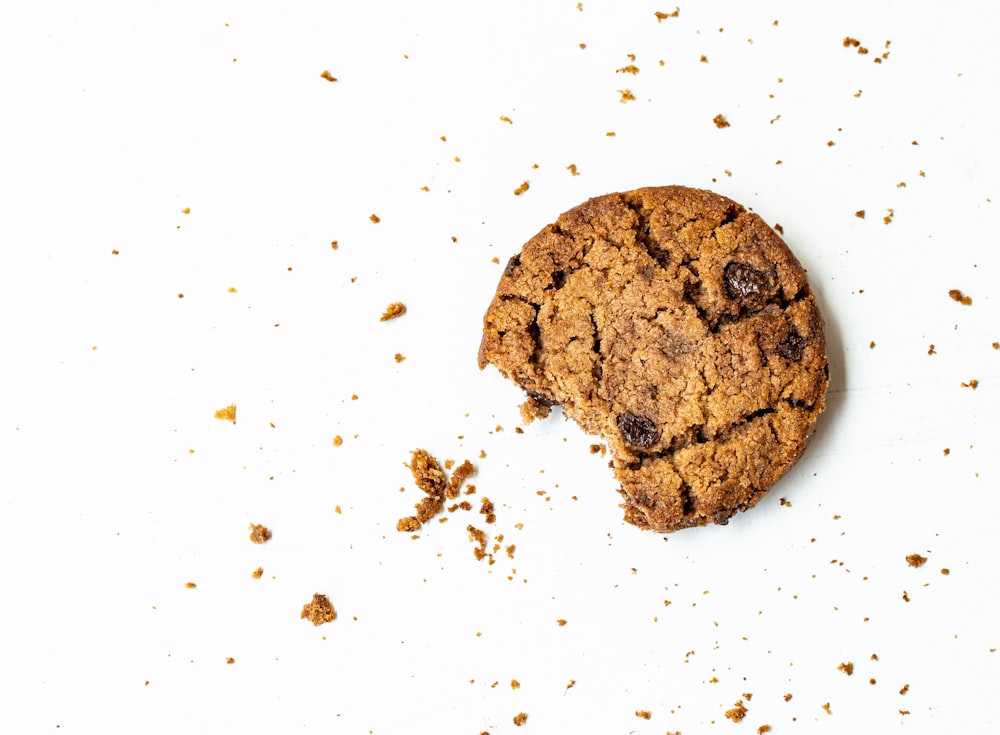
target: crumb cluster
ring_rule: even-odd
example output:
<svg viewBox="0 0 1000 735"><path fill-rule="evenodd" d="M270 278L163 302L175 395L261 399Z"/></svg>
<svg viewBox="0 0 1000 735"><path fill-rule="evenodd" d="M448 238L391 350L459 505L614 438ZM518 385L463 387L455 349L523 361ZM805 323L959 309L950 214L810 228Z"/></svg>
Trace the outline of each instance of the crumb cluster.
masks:
<svg viewBox="0 0 1000 735"><path fill-rule="evenodd" d="M336 611L326 595L318 593L313 594L312 601L304 605L300 615L300 619L308 619L315 626L334 621L337 616Z"/></svg>

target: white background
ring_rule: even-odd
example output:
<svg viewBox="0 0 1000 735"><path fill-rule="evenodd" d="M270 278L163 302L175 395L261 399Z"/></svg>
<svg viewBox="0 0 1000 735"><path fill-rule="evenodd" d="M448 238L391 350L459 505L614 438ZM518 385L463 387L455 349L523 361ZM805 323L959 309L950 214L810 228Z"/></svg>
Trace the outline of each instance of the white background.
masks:
<svg viewBox="0 0 1000 735"><path fill-rule="evenodd" d="M2 733L269 732L393 733L740 732L987 732L997 726L995 694L1000 683L996 542L1000 375L997 230L998 5L983 2L691 3L659 22L674 6L643 1L333 3L8 3L0 13L0 725ZM517 434L519 390L475 363L482 317L506 259L550 220L590 196L659 183L711 187L780 224L811 279L825 317L832 377L827 408L807 454L755 509L719 526L659 536L623 524L608 459L588 450L593 440L556 415ZM421 496L404 465L415 447L478 466L472 483L498 506L495 526L460 510L412 538L394 527ZM477 562L464 527L471 522L517 550ZM329 595L340 617L318 628L298 618L315 591ZM248 541L249 523L267 524L274 538L262 547ZM749 712L738 726L723 715L741 698ZM405 301L406 316L380 323L385 306ZM212 415L235 402L235 426ZM951 288L972 296L971 307L949 299ZM919 569L905 562L912 552L929 558Z"/></svg>

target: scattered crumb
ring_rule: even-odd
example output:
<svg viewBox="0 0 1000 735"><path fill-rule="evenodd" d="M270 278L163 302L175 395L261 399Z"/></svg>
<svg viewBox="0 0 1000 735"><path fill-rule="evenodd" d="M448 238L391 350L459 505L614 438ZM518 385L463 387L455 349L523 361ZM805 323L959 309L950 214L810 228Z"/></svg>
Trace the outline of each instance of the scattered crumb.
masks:
<svg viewBox="0 0 1000 735"><path fill-rule="evenodd" d="M741 699L733 707L725 712L725 717L735 722L738 722L744 719L748 710Z"/></svg>
<svg viewBox="0 0 1000 735"><path fill-rule="evenodd" d="M669 13L658 11L654 13L658 23L659 23L666 19L671 18L675 18L679 16L679 7L675 7L674 11Z"/></svg>
<svg viewBox="0 0 1000 735"><path fill-rule="evenodd" d="M757 730L758 735L763 735L771 731L771 726L768 724L764 724L759 726Z"/></svg>
<svg viewBox="0 0 1000 735"><path fill-rule="evenodd" d="M972 301L971 297L964 295L962 291L958 289L953 289L949 291L949 295L951 299L964 305L971 305Z"/></svg>
<svg viewBox="0 0 1000 735"><path fill-rule="evenodd" d="M901 695L905 695L908 691L910 687L910 686L907 682L899 691L900 696Z"/></svg>
<svg viewBox="0 0 1000 735"><path fill-rule="evenodd" d="M846 662L838 665L838 670L843 671L846 675L850 676L853 674L854 668L853 662Z"/></svg>
<svg viewBox="0 0 1000 735"><path fill-rule="evenodd" d="M862 209L855 212L855 216L858 218L863 219L865 218L865 210Z"/></svg>
<svg viewBox="0 0 1000 735"><path fill-rule="evenodd" d="M961 387L966 388L970 388L974 390L978 388L979 382L977 379L971 379L968 383L964 382L961 383Z"/></svg>
<svg viewBox="0 0 1000 735"><path fill-rule="evenodd" d="M904 590L902 594L902 598L907 604L910 600L907 591Z"/></svg>
<svg viewBox="0 0 1000 735"><path fill-rule="evenodd" d="M702 63L708 63L708 58L705 54L701 55L699 61Z"/></svg>
<svg viewBox="0 0 1000 735"><path fill-rule="evenodd" d="M927 353L928 355L932 355L936 354L935 344L930 344Z"/></svg>
<svg viewBox="0 0 1000 735"><path fill-rule="evenodd" d="M333 240L332 242L331 240L331 247L333 250L337 250L339 248L339 244L337 240Z"/></svg>
<svg viewBox="0 0 1000 735"><path fill-rule="evenodd" d="M400 317L406 313L406 306L401 302L395 302L388 305L380 319L380 321L388 321L388 320Z"/></svg>
<svg viewBox="0 0 1000 735"><path fill-rule="evenodd" d="M870 350L871 349L874 349L876 345L877 344L873 341L871 341L869 345Z"/></svg>
<svg viewBox="0 0 1000 735"><path fill-rule="evenodd" d="M888 213L883 219L884 224L888 225L892 222L894 215L894 210L891 208L887 208Z"/></svg>
<svg viewBox="0 0 1000 735"><path fill-rule="evenodd" d="M522 726L526 721L528 716L525 712L521 712L514 716L513 721L516 726Z"/></svg>
<svg viewBox="0 0 1000 735"><path fill-rule="evenodd" d="M557 619L557 623L559 627L563 627L567 624L567 620L565 619Z"/></svg>
<svg viewBox="0 0 1000 735"><path fill-rule="evenodd" d="M634 95L629 88L622 90L616 90L620 93L620 98L619 102L623 104L636 99Z"/></svg>
<svg viewBox="0 0 1000 735"><path fill-rule="evenodd" d="M942 568L940 571L941 574L946 576L950 575L950 571L949 568Z"/></svg>
<svg viewBox="0 0 1000 735"><path fill-rule="evenodd" d="M231 665L235 663L235 659L232 657L227 657L226 661L227 665Z"/></svg>
<svg viewBox="0 0 1000 735"><path fill-rule="evenodd" d="M642 719L649 720L651 719L651 712L648 710L638 710L635 712L635 716Z"/></svg>
<svg viewBox="0 0 1000 735"><path fill-rule="evenodd" d="M570 172L572 176L578 176L579 172L576 164L574 163L566 167Z"/></svg>
<svg viewBox="0 0 1000 735"><path fill-rule="evenodd" d="M944 456L948 456L950 453L950 448L944 448L943 450L943 454Z"/></svg>
<svg viewBox="0 0 1000 735"><path fill-rule="evenodd" d="M251 576L255 579L260 579L263 575L263 571L264 571L262 567L258 567L257 569L252 572Z"/></svg>
<svg viewBox="0 0 1000 735"><path fill-rule="evenodd" d="M730 127L730 124L722 113L716 115L713 119L715 126L720 129Z"/></svg>
<svg viewBox="0 0 1000 735"><path fill-rule="evenodd" d="M333 440L332 442L333 446L337 446L338 447L342 445L343 443L343 439L341 435L336 435Z"/></svg>
<svg viewBox="0 0 1000 735"><path fill-rule="evenodd" d="M272 535L268 528L260 524L250 524L251 533L248 535L251 541L256 544L262 544L271 539Z"/></svg>
<svg viewBox="0 0 1000 735"><path fill-rule="evenodd" d="M505 122L509 124L512 124L512 119L505 115L501 115L499 119L501 120L499 121Z"/></svg>
<svg viewBox="0 0 1000 735"><path fill-rule="evenodd" d="M822 705L822 709L824 709L827 713L828 714L832 714L832 711L829 702Z"/></svg>
<svg viewBox="0 0 1000 735"><path fill-rule="evenodd" d="M510 683L511 689L515 690L519 689L521 685L519 681L515 679L512 679Z"/></svg>
<svg viewBox="0 0 1000 735"><path fill-rule="evenodd" d="M635 64L630 64L620 68L616 70L616 73L627 73L635 75L639 73L639 69Z"/></svg>
<svg viewBox="0 0 1000 735"><path fill-rule="evenodd" d="M329 82L336 82L339 80L335 77L333 77L329 70L324 70L320 75L321 77Z"/></svg>
<svg viewBox="0 0 1000 735"><path fill-rule="evenodd" d="M196 583L192 582L186 582L185 587L189 589L193 589L197 587Z"/></svg>
<svg viewBox="0 0 1000 735"><path fill-rule="evenodd" d="M406 357L400 353L396 353L394 357L395 361L395 362L400 363L406 360Z"/></svg>
<svg viewBox="0 0 1000 735"><path fill-rule="evenodd" d="M514 195L519 196L525 192L530 188L530 184L528 180L524 180L518 187L513 190Z"/></svg>
<svg viewBox="0 0 1000 735"><path fill-rule="evenodd" d="M492 524L496 522L496 518L494 504L488 498L484 497L480 501L481 505L479 513L486 516L486 524Z"/></svg>
<svg viewBox="0 0 1000 735"><path fill-rule="evenodd" d="M915 553L905 556L906 560L909 566L916 568L922 566L927 560L927 558Z"/></svg>
<svg viewBox="0 0 1000 735"><path fill-rule="evenodd" d="M791 693L786 693L783 698L785 702L787 702L791 700L793 696Z"/></svg>
<svg viewBox="0 0 1000 735"><path fill-rule="evenodd" d="M334 621L338 615L326 595L315 593L311 602L304 605L300 615L300 619L309 619L315 626Z"/></svg>
<svg viewBox="0 0 1000 735"><path fill-rule="evenodd" d="M1000 342L993 342L992 344L992 348L995 350L1000 350Z"/></svg>
<svg viewBox="0 0 1000 735"><path fill-rule="evenodd" d="M229 406L216 410L214 416L216 419L229 421L234 424L236 423L236 408L235 404L230 404Z"/></svg>

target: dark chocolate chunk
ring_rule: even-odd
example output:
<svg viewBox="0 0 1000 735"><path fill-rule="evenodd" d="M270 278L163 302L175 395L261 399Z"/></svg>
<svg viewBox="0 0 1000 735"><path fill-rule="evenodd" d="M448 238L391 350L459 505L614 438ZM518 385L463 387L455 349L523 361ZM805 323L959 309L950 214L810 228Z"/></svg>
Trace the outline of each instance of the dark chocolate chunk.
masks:
<svg viewBox="0 0 1000 735"><path fill-rule="evenodd" d="M733 262L728 264L724 270L723 281L726 294L730 299L737 301L760 301L757 297L768 292L770 284L768 275L744 263Z"/></svg>
<svg viewBox="0 0 1000 735"><path fill-rule="evenodd" d="M617 419L617 423L622 436L626 443L638 449L645 449L657 442L660 436L660 432L654 421L648 418L640 416L627 412L619 415Z"/></svg>

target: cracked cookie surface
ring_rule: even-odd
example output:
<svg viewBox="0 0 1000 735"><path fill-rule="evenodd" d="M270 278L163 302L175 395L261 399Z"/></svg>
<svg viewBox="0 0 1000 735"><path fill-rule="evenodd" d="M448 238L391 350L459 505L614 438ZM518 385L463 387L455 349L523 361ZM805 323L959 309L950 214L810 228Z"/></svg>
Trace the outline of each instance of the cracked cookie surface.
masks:
<svg viewBox="0 0 1000 735"><path fill-rule="evenodd" d="M490 363L525 390L528 398L521 410L526 420L545 416L557 404L588 433L602 436L610 447L627 522L661 532L726 521L736 512L753 506L802 454L824 405L828 374L822 319L800 264L779 236L762 219L731 200L708 191L668 185L596 197L563 214L526 243L508 263L486 314L479 356L480 369Z"/></svg>

